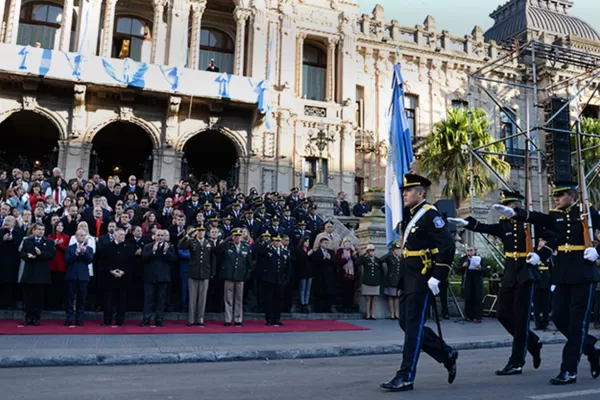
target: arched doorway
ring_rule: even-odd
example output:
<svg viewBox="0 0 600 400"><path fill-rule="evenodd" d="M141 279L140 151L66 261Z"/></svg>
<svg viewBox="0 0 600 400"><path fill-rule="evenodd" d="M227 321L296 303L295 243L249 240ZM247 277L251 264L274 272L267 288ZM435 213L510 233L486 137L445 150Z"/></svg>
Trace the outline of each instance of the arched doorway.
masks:
<svg viewBox="0 0 600 400"><path fill-rule="evenodd" d="M32 111L20 111L11 115L0 124L0 168L7 170L14 168L29 171L36 169L50 170L56 166L58 158L58 141L60 137L60 133L56 125L46 117Z"/></svg>
<svg viewBox="0 0 600 400"><path fill-rule="evenodd" d="M239 169L238 154L237 150L232 141L223 134L218 131L211 130L197 134L187 141L184 147L184 156L182 162L181 175L183 179L190 179L197 182L208 182L215 185L220 180L226 180L230 186L237 186Z"/></svg>
<svg viewBox="0 0 600 400"><path fill-rule="evenodd" d="M103 179L113 175L118 175L124 180L131 174L148 180L152 178L152 170L153 160L152 156L153 144L147 132L136 124L121 122L114 122L103 128L94 136L92 150L90 157L90 174L99 174Z"/></svg>

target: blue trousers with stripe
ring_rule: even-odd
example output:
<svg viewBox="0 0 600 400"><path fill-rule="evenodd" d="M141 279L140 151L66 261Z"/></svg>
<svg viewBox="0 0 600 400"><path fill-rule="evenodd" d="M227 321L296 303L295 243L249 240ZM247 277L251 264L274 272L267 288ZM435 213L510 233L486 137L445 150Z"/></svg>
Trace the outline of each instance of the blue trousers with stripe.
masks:
<svg viewBox="0 0 600 400"><path fill-rule="evenodd" d="M509 334L513 335L513 342L511 355L509 360L509 364L521 367L525 364L525 359L528 351L531 352L538 349L540 340L538 336L529 329L530 323L531 308L533 299L534 285L532 281L514 285L509 287L503 286L498 294L497 313L497 318Z"/></svg>
<svg viewBox="0 0 600 400"><path fill-rule="evenodd" d="M443 363L448 360L448 356L452 348L440 340L439 336L430 328L425 326L426 316L426 312L431 300L431 294L427 293L411 293L400 296L399 303L399 324L405 334L403 350L403 357L401 366L396 375L408 381L414 381L420 351L422 350L438 362Z"/></svg>
<svg viewBox="0 0 600 400"><path fill-rule="evenodd" d="M563 349L561 371L576 374L579 362L582 354L587 355L594 351L594 346L597 340L596 338L588 334L588 330L591 313L593 305L595 283L567 285L569 284L557 284L554 292L553 301L553 321L558 330L568 339Z"/></svg>

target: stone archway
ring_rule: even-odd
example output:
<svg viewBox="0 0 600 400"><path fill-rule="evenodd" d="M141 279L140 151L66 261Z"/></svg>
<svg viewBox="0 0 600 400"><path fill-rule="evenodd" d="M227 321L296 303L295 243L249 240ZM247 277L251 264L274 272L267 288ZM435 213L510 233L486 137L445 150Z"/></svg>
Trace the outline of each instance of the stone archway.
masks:
<svg viewBox="0 0 600 400"><path fill-rule="evenodd" d="M181 175L182 179L191 179L195 181L208 182L215 185L220 180L226 180L230 186L238 186L240 165L238 148L230 138L224 134L216 130L208 130L199 133L188 139L183 147L183 154L181 170Z"/></svg>
<svg viewBox="0 0 600 400"><path fill-rule="evenodd" d="M0 124L0 140L2 144L0 148L0 169L8 169L17 168L28 171L39 169L50 170L57 166L59 147L58 143L61 138L61 133L55 122L38 112L25 110L14 112Z"/></svg>
<svg viewBox="0 0 600 400"><path fill-rule="evenodd" d="M131 174L147 180L152 178L153 154L154 143L146 130L136 124L118 121L110 123L102 128L93 136L89 170L91 174L98 174L105 179L109 176L119 175L123 181Z"/></svg>

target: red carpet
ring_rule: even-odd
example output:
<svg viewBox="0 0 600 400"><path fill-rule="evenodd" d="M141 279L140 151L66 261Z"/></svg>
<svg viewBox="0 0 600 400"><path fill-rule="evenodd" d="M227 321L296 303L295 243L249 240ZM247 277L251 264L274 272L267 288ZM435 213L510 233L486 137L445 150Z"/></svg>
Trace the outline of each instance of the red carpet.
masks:
<svg viewBox="0 0 600 400"><path fill-rule="evenodd" d="M352 331L369 330L363 327L344 322L329 320L299 320L283 321L284 326L277 327L264 325L264 321L245 321L244 326L240 328L233 326L225 327L222 321L207 321L204 328L196 326L188 327L186 321L164 321L166 327L139 327L138 324L142 321L127 321L123 327L102 327L100 321L85 321L85 327L67 327L63 326L64 321L58 320L42 320L40 327L21 325L22 321L10 320L0 321L0 335L17 335L21 334L42 335L115 334L205 334L230 333L280 333L303 332Z"/></svg>

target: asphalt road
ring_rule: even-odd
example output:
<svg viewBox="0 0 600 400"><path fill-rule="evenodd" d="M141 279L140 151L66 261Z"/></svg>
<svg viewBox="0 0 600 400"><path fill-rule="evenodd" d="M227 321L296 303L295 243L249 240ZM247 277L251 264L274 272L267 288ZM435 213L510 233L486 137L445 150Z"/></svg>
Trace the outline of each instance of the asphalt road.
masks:
<svg viewBox="0 0 600 400"><path fill-rule="evenodd" d="M135 400L172 399L201 399L269 400L273 399L306 400L331 400L364 399L373 400L397 398L426 399L457 399L516 400L520 399L539 400L567 398L589 400L600 398L600 379L592 380L588 363L584 356L581 363L578 384L561 387L552 387L547 380L557 374L562 346L544 347L542 367L534 372L528 362L523 376L497 377L493 372L504 364L508 356L508 348L498 349L461 351L459 358L459 375L454 385L447 385L445 369L425 355L421 357L414 391L402 393L384 393L378 387L380 381L390 379L399 363L398 356L375 356L301 360L234 362L190 364L125 366L89 367L63 367L0 369L0 398L4 400L23 399L63 400L68 398L85 399Z"/></svg>

